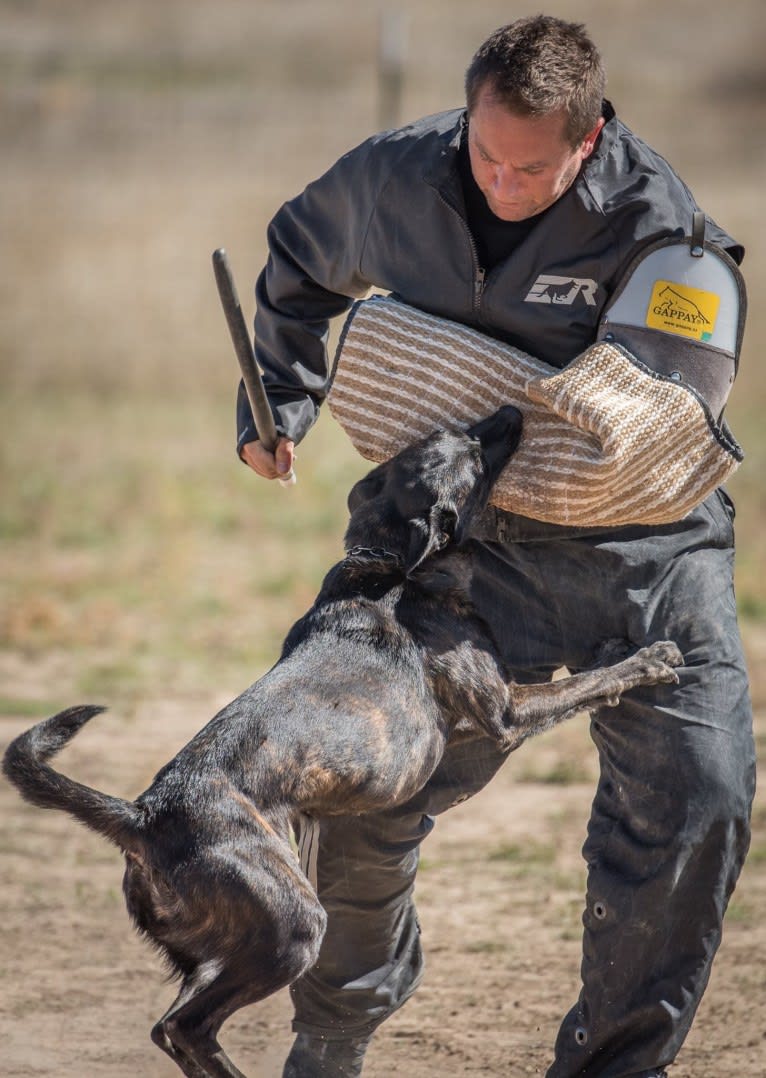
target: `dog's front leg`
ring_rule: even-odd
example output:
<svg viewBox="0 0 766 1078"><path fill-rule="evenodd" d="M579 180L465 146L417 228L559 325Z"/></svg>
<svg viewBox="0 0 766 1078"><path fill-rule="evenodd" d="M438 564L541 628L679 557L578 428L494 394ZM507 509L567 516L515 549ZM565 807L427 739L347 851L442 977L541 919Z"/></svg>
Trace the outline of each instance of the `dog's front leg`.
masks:
<svg viewBox="0 0 766 1078"><path fill-rule="evenodd" d="M677 683L679 679L674 667L683 665L683 658L677 646L671 641L661 641L641 649L630 657L614 665L600 668L542 685L509 685L509 699L507 740L513 747L530 735L547 729L583 710L591 710L600 706L617 706L623 693L638 686L662 683Z"/></svg>

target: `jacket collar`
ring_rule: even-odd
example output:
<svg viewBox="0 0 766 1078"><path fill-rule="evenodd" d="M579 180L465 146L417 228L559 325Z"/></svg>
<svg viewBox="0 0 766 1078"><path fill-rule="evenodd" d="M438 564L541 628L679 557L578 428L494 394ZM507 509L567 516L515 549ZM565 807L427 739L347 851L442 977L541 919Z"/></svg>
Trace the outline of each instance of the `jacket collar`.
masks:
<svg viewBox="0 0 766 1078"><path fill-rule="evenodd" d="M608 153L616 138L618 124L614 107L609 100L603 99L602 114L605 124L600 133L593 152L584 163L586 168L589 162L595 160Z"/></svg>
<svg viewBox="0 0 766 1078"><path fill-rule="evenodd" d="M468 124L467 109L455 111L455 123L439 135L436 153L426 166L423 177L426 183L433 187L456 209L464 215L463 198L458 171L457 158L460 145Z"/></svg>

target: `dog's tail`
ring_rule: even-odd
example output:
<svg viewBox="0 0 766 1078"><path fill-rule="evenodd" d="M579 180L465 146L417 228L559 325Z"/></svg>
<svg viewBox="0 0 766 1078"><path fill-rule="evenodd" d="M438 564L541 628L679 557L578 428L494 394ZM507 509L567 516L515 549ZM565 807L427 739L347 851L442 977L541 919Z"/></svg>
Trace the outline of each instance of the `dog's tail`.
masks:
<svg viewBox="0 0 766 1078"><path fill-rule="evenodd" d="M6 751L3 761L3 772L29 802L42 808L55 808L68 812L87 826L109 839L125 851L134 848L142 827L142 814L135 803L102 793L68 778L50 767L47 761L63 748L88 721L105 709L95 706L81 706L68 709L36 725L13 741Z"/></svg>

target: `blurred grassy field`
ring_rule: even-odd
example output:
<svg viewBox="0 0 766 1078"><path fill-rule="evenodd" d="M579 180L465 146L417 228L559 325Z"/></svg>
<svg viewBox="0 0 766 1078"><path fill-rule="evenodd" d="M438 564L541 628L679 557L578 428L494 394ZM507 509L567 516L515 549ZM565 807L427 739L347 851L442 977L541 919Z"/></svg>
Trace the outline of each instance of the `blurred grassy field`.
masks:
<svg viewBox="0 0 766 1078"><path fill-rule="evenodd" d="M327 415L299 450L299 485L291 493L257 481L234 457L233 395L238 375L209 267L212 249L227 246L246 310L264 254L264 227L277 205L377 126L376 45L381 4L319 0L113 2L109 0L1 0L0 5L0 232L2 243L0 286L0 542L0 709L7 714L41 714L74 698L108 699L124 706L147 694L239 691L273 661L287 626L309 605L324 571L340 554L347 489L366 468ZM760 354L766 319L760 299L766 272L759 217L766 160L763 51L766 8L759 1L622 3L561 1L554 12L585 21L601 45L610 73L609 92L622 116L676 165L707 209L750 248L746 266L753 310L740 375L728 413L748 456L731 485L739 508L739 600L746 632L757 634L766 617L765 545L766 377ZM464 65L489 30L538 5L418 0L407 5L408 53L402 119L460 103Z"/></svg>

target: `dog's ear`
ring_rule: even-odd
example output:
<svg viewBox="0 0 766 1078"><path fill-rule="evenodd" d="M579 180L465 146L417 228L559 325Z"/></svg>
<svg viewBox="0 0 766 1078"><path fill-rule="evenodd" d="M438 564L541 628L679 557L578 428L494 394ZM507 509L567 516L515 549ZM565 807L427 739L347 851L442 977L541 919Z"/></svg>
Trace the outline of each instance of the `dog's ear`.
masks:
<svg viewBox="0 0 766 1078"><path fill-rule="evenodd" d="M370 472L351 487L347 500L348 511L351 515L363 503L375 497L381 490L385 482L385 475L381 465Z"/></svg>
<svg viewBox="0 0 766 1078"><path fill-rule="evenodd" d="M433 553L441 549L453 540L458 522L458 515L453 507L437 505L432 507L427 520L423 518L415 518L409 521L409 543L405 561L405 570L408 576Z"/></svg>

